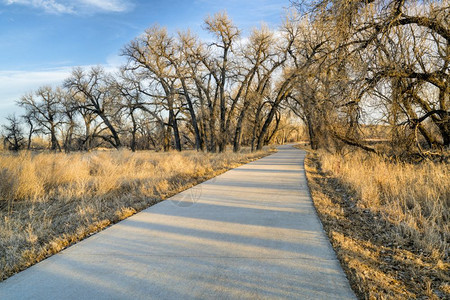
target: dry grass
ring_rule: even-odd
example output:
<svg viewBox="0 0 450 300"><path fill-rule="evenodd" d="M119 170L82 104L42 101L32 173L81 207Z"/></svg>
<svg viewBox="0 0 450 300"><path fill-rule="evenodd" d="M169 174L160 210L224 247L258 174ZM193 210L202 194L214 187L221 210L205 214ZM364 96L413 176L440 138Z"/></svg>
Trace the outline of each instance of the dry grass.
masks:
<svg viewBox="0 0 450 300"><path fill-rule="evenodd" d="M255 153L244 152L236 154L229 152L221 154L209 154L192 151L163 153L122 151L63 154L51 154L47 153L35 154L24 152L18 155L4 153L0 157L0 281L23 269L108 226L189 187L239 165L266 155L269 150Z"/></svg>
<svg viewBox="0 0 450 300"><path fill-rule="evenodd" d="M450 166L446 164L437 164L430 162L415 165L403 163L388 162L376 156L359 153L343 156L326 153L310 153L306 162L307 175L314 202L326 230L351 283L353 288L361 299L450 299L449 257L450 179Z"/></svg>

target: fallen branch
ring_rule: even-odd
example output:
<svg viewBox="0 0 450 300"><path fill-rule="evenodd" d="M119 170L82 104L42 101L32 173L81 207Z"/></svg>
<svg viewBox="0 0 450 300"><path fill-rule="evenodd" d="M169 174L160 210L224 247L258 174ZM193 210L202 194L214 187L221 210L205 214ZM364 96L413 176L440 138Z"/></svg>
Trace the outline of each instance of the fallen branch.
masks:
<svg viewBox="0 0 450 300"><path fill-rule="evenodd" d="M334 137L348 145L360 148L366 151L377 154L377 155L379 154L378 151L373 148L367 146L362 144L357 141L353 140L340 136L334 132L332 133L333 137Z"/></svg>

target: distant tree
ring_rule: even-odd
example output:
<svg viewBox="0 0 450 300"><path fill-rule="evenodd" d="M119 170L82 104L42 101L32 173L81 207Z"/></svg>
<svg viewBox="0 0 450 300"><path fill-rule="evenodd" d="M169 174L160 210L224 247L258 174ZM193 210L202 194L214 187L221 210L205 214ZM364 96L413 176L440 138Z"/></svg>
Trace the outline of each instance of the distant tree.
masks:
<svg viewBox="0 0 450 300"><path fill-rule="evenodd" d="M54 151L58 150L62 151L57 137L57 130L62 121L61 116L61 108L62 98L64 97L64 93L60 88L54 89L49 86L43 86L34 93L28 94L22 97L18 104L25 109L27 118L34 121L38 126L42 128L44 132L50 136L50 142L51 144L50 149Z"/></svg>
<svg viewBox="0 0 450 300"><path fill-rule="evenodd" d="M66 153L70 152L73 148L73 141L76 127L77 127L76 119L77 111L77 101L66 92L63 96L61 106L62 121L61 123L65 127L61 129L63 141L63 148Z"/></svg>
<svg viewBox="0 0 450 300"><path fill-rule="evenodd" d="M22 118L28 128L27 141L27 150L30 150L31 148L32 142L32 138L34 134L40 133L42 132L41 128L37 125L35 120L34 120L32 111L27 111L25 115L22 116Z"/></svg>
<svg viewBox="0 0 450 300"><path fill-rule="evenodd" d="M115 80L113 85L116 90L121 94L122 98L120 105L120 109L122 110L125 117L130 119L131 123L129 126L124 126L127 128L129 127L128 131L131 135L130 147L133 152L137 150L137 138L139 126L138 118L139 112L146 109L145 105L147 105L143 99L144 95L141 91L142 90L141 86L142 82L132 72L128 72L124 69L122 69L120 74Z"/></svg>
<svg viewBox="0 0 450 300"><path fill-rule="evenodd" d="M113 81L110 75L105 72L101 67L93 67L86 71L81 68L75 68L72 72L71 76L65 81L64 86L69 90L71 97L77 101L76 107L82 112L87 128L91 125L93 115L100 118L106 127L102 131L109 131L110 134L98 134L98 136L116 148L120 148L122 145L119 134L118 127L114 119L115 114L119 111L120 96L111 84Z"/></svg>
<svg viewBox="0 0 450 300"><path fill-rule="evenodd" d="M6 118L7 124L2 125L4 140L4 145L8 147L9 150L13 151L17 151L21 149L24 145L24 140L23 131L20 124L20 120L15 115L11 115Z"/></svg>

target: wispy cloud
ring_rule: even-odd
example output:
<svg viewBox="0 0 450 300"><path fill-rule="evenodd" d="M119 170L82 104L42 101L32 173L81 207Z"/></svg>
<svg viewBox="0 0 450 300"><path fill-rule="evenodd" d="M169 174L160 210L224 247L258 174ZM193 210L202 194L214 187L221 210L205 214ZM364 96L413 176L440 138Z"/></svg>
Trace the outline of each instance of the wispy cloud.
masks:
<svg viewBox="0 0 450 300"><path fill-rule="evenodd" d="M12 108L15 104L15 101L19 100L25 93L30 92L42 85L50 85L61 84L65 78L69 77L71 70L70 66L61 68L39 71L0 71L0 88L1 94L0 107L11 106Z"/></svg>
<svg viewBox="0 0 450 300"><path fill-rule="evenodd" d="M65 13L74 13L73 9L70 5L57 2L53 0L7 0L5 1L7 5L15 5L13 4L28 6L41 9L48 13L62 14Z"/></svg>
<svg viewBox="0 0 450 300"><path fill-rule="evenodd" d="M72 1L66 0L2 0L7 5L21 5L43 10L47 13L54 14L80 14L100 12L124 12L133 8L131 1L121 0L76 0Z"/></svg>
<svg viewBox="0 0 450 300"><path fill-rule="evenodd" d="M57 86L61 85L65 79L69 77L72 71L75 66L66 66L44 70L34 71L1 70L0 71L0 124L2 124L6 116L13 113L21 114L20 108L16 105L16 101L20 100L21 97L26 94L34 91L43 85ZM117 72L119 67L123 62L120 57L113 55L109 55L106 64L101 65L106 71L112 73ZM93 67L89 65L80 67L87 68Z"/></svg>
<svg viewBox="0 0 450 300"><path fill-rule="evenodd" d="M132 6L132 4L126 1L118 0L80 0L80 2L87 6L89 6L97 8L103 11L117 12L121 12L129 10Z"/></svg>
<svg viewBox="0 0 450 300"><path fill-rule="evenodd" d="M0 124L4 124L6 116L15 113L19 115L23 112L15 103L25 94L33 91L43 85L57 85L62 83L64 79L70 75L71 70L70 66L65 68L61 68L42 71L4 71L0 70Z"/></svg>

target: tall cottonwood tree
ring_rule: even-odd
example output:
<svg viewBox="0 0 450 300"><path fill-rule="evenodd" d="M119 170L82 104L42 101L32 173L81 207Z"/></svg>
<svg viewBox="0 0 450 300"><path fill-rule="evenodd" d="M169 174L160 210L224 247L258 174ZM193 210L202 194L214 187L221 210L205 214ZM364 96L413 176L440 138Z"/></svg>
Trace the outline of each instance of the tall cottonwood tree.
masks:
<svg viewBox="0 0 450 300"><path fill-rule="evenodd" d="M277 50L278 59L274 61L263 78L262 84L256 92L261 95L265 93L268 83L272 82L274 77L273 72L277 70L281 66L281 74L278 74L278 80L274 80L273 87L266 95L267 101L269 105L269 109L266 117L261 120L262 124L257 131L257 135L255 135L256 143L256 149L260 150L270 139L273 134L268 135L269 128L275 117L279 114L280 105L287 100L295 87L295 83L302 71L302 66L310 64L310 59L299 63L296 56L295 48L300 32L300 24L294 16L288 15L284 23L280 29L282 36L279 41L280 45ZM263 109L264 103L258 108ZM257 124L259 123L257 119Z"/></svg>
<svg viewBox="0 0 450 300"><path fill-rule="evenodd" d="M179 36L182 47L185 60L185 68L192 93L191 95L197 99L197 115L199 120L198 124L201 138L203 141L204 148L211 152L216 152L218 144L217 122L218 100L217 75L214 74L213 62L213 58L211 53L206 45L188 31L180 34Z"/></svg>
<svg viewBox="0 0 450 300"><path fill-rule="evenodd" d="M233 105L240 105L237 112L237 120L233 140L233 150L236 152L240 150L241 144L241 140L244 123L248 114L248 110L253 102L257 101L261 102L262 98L261 94L267 88L269 83L266 79L271 77L262 75L266 72L272 74L280 63L275 60L278 58L276 50L277 39L274 37L274 33L264 26L259 29L254 28L248 42L241 46L241 51L237 54L238 60L238 64L236 64L236 91L233 97ZM227 127L230 125L231 116L229 117Z"/></svg>
<svg viewBox="0 0 450 300"><path fill-rule="evenodd" d="M219 54L205 65L211 73L218 89L218 93L214 96L219 98L219 138L218 140L219 152L223 152L226 148L228 134L227 127L227 109L229 109L228 116L232 115L235 105L235 101L232 100L232 105L228 108L227 103L227 94L225 88L231 72L230 63L230 56L232 55L233 47L240 34L240 30L233 23L225 12L220 12L212 16L208 16L205 21L206 30L214 35L217 40L209 47L216 47Z"/></svg>
<svg viewBox="0 0 450 300"><path fill-rule="evenodd" d="M173 65L174 57L176 50L173 37L169 36L166 29L158 26L153 26L145 31L145 34L137 38L124 47L122 54L128 58L130 64L127 68L132 69L139 73L139 77L147 79L150 87L145 91L140 91L145 93L149 96L156 106L161 106L168 111L167 134L166 138L168 146L172 129L175 141L175 148L181 152L181 142L177 117L181 106L179 102L179 95L177 91L178 78L176 76L176 71Z"/></svg>

